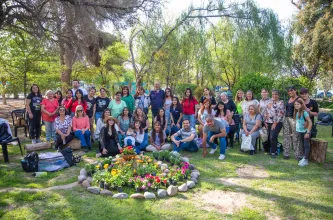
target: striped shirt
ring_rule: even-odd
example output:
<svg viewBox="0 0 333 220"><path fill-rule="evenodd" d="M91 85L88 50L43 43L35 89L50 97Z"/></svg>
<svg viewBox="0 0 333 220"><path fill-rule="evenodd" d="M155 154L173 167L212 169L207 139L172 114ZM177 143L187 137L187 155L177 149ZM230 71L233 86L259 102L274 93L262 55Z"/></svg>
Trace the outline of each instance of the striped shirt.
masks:
<svg viewBox="0 0 333 220"><path fill-rule="evenodd" d="M179 130L176 134L178 135L176 136L181 136L182 140L183 139L190 137L193 133L195 136L194 138L196 138L197 134L196 136L196 130L193 128L191 127L188 129L183 128Z"/></svg>

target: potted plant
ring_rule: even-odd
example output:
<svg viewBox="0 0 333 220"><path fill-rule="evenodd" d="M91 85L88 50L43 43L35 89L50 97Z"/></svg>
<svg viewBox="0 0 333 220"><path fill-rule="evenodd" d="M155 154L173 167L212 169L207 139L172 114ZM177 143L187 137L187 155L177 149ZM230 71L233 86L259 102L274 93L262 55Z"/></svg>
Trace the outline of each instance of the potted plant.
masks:
<svg viewBox="0 0 333 220"><path fill-rule="evenodd" d="M123 148L122 155L124 156L122 156L124 160L128 161L134 159L136 156L134 149L132 146L128 146L128 147Z"/></svg>

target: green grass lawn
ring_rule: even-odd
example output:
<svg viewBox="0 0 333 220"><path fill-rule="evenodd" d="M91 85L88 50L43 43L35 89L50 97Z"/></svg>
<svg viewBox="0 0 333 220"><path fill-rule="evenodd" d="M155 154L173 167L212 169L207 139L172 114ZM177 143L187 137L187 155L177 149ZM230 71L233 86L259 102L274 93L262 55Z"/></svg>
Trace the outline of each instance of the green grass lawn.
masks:
<svg viewBox="0 0 333 220"><path fill-rule="evenodd" d="M0 163L0 219L7 219L333 219L333 139L331 135L331 127L319 126L318 137L329 141L326 163L322 164L311 163L308 167L298 167L296 159L285 160L280 156L274 160L263 153L252 156L238 152L239 145L227 151L225 162L217 160L218 154L207 156L204 160L201 156L201 149L197 154L185 153L196 166L201 173L198 184L194 189L184 193L178 193L176 197L146 201L138 201L130 199L120 201L87 192L81 187L75 187L70 190L42 190L38 192L30 192L19 189L5 190L12 187L19 188L37 188L41 189L52 186L68 184L76 181L80 168L84 166L84 161L77 166L53 173L49 173L47 177L41 178L34 178L28 173L23 172L20 163L18 146L9 146L10 164L4 164L2 159ZM253 167L266 174L255 178L247 178L239 174L239 170L245 167ZM91 152L83 157L94 158L95 153ZM227 202L222 199L229 198Z"/></svg>

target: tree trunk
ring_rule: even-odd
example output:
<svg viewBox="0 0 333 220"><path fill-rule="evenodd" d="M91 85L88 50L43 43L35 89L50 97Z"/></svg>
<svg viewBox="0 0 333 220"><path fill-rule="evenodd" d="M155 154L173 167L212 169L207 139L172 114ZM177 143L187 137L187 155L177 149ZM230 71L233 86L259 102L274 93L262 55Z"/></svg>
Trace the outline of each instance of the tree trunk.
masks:
<svg viewBox="0 0 333 220"><path fill-rule="evenodd" d="M310 161L318 163L322 163L324 162L326 158L326 154L328 146L328 142L324 140L316 139L312 139L311 142L311 147L309 159Z"/></svg>
<svg viewBox="0 0 333 220"><path fill-rule="evenodd" d="M1 79L2 87L3 85L2 95L2 99L3 105L7 105L6 94L6 80L3 76Z"/></svg>
<svg viewBox="0 0 333 220"><path fill-rule="evenodd" d="M28 96L27 95L27 72L24 72L24 97Z"/></svg>

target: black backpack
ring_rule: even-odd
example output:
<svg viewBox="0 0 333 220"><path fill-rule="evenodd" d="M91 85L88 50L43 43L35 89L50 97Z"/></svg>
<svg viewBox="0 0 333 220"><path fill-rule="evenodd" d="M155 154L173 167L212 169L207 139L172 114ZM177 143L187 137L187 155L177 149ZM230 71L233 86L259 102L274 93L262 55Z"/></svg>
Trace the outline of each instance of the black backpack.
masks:
<svg viewBox="0 0 333 220"><path fill-rule="evenodd" d="M23 160L21 160L21 164L24 171L27 172L38 172L38 168L39 158L37 153L36 152L32 152L32 153L27 154Z"/></svg>
<svg viewBox="0 0 333 220"><path fill-rule="evenodd" d="M13 137L9 134L8 129L8 125L6 123L2 123L1 125L0 123L0 142L3 141L5 141L10 139Z"/></svg>

